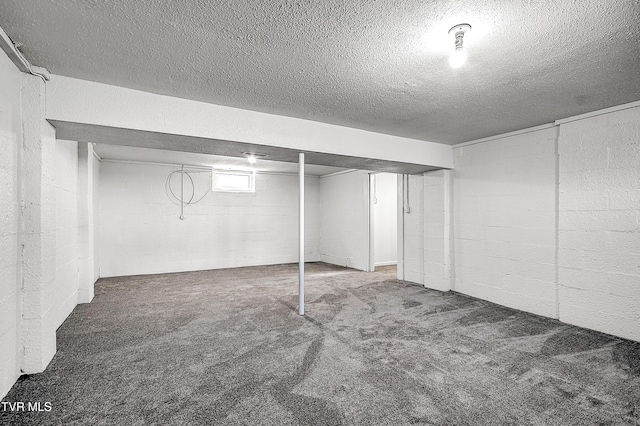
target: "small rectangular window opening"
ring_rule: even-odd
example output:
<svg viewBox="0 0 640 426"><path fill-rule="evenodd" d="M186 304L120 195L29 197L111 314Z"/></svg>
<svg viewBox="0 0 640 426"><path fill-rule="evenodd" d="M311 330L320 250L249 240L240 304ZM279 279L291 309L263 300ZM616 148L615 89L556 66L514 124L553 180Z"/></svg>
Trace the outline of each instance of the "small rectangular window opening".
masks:
<svg viewBox="0 0 640 426"><path fill-rule="evenodd" d="M255 192L255 172L251 171L226 171L212 170L212 190L218 192Z"/></svg>

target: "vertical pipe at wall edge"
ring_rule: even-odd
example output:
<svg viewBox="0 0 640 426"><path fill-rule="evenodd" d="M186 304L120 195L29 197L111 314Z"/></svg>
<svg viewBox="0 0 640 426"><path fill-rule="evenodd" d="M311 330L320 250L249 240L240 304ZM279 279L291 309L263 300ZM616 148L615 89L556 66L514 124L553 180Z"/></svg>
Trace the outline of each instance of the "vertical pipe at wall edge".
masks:
<svg viewBox="0 0 640 426"><path fill-rule="evenodd" d="M304 181L305 159L304 153L299 153L299 168L298 172L299 184L299 314L304 316L304 196Z"/></svg>

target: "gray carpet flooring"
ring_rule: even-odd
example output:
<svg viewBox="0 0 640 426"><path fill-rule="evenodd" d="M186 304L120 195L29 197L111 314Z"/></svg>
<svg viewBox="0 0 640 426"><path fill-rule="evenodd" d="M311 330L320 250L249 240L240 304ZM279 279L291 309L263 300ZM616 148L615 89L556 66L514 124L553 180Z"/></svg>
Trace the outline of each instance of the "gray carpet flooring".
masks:
<svg viewBox="0 0 640 426"><path fill-rule="evenodd" d="M148 276L102 279L96 284L96 297L91 304L79 305L58 331L58 351L45 373L22 377L3 401L50 402L52 411L20 412L0 411L0 424L120 425L169 424L273 425L597 425L640 424L640 344L572 326L458 294L433 291L396 280L394 267L367 273L320 263L307 264L307 316L296 314L297 290L296 264Z"/></svg>

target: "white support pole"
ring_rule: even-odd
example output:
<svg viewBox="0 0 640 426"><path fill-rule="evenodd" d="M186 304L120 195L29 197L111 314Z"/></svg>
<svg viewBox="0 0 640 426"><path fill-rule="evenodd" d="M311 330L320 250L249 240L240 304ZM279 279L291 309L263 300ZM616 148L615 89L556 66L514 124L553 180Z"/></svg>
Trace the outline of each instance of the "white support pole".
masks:
<svg viewBox="0 0 640 426"><path fill-rule="evenodd" d="M181 192L180 203L181 207L180 218L182 220L184 220L185 216L184 215L184 172L184 165L182 165L180 174L181 178Z"/></svg>
<svg viewBox="0 0 640 426"><path fill-rule="evenodd" d="M298 169L299 177L299 314L304 316L304 202L305 198L304 193L304 183L305 161L305 153L299 153L299 171Z"/></svg>

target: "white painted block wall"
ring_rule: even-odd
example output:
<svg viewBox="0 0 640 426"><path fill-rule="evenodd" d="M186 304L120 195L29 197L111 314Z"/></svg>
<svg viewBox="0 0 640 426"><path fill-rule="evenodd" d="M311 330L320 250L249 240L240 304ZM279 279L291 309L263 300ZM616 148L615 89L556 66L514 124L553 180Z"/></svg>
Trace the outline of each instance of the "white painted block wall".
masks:
<svg viewBox="0 0 640 426"><path fill-rule="evenodd" d="M79 228L78 219L78 143L73 141L57 140L56 145L55 198L56 202L56 246L55 255L56 261L55 284L48 290L55 310L54 327L57 329L77 305L79 276L78 271L78 232Z"/></svg>
<svg viewBox="0 0 640 426"><path fill-rule="evenodd" d="M55 331L76 305L78 285L77 205L78 179L77 143L69 141L56 141L54 129L44 119L45 90L44 83L40 78L19 72L4 53L0 55L0 151L0 255L0 398L5 395L21 373L42 372L56 352Z"/></svg>
<svg viewBox="0 0 640 426"><path fill-rule="evenodd" d="M77 219L78 285L78 303L88 303L94 298L95 269L94 258L94 205L93 178L96 159L93 154L93 144L79 141L77 153Z"/></svg>
<svg viewBox="0 0 640 426"><path fill-rule="evenodd" d="M454 236L455 290L504 305L559 319L564 322L640 341L640 107L632 106L611 112L564 121L553 127L455 148L456 168L454 175Z"/></svg>
<svg viewBox="0 0 640 426"><path fill-rule="evenodd" d="M399 192L401 196L401 204L403 213L399 217L398 232L404 235L404 241L399 238L399 253L403 254L399 259L397 273L399 279L424 285L424 229L425 222L424 201L424 175L409 175L400 177Z"/></svg>
<svg viewBox="0 0 640 426"><path fill-rule="evenodd" d="M453 190L453 217L455 280L454 290L503 305L550 317L556 317L556 258L556 129L550 128L519 135L456 148Z"/></svg>
<svg viewBox="0 0 640 426"><path fill-rule="evenodd" d="M100 208L99 228L100 276L105 277L287 263L298 262L298 183L296 174L256 174L256 193L223 193L210 191L210 173L193 173L197 196L209 191L202 202L185 208L185 220L179 220L180 207L170 201L165 192L165 184L168 174L177 168L152 165L102 162L100 166ZM320 227L319 208L319 178L308 176L305 180L305 224L305 257L307 261L319 261L318 249Z"/></svg>
<svg viewBox="0 0 640 426"><path fill-rule="evenodd" d="M100 162L96 156L92 153L94 156L94 160L91 165L92 181L92 195L91 200L92 204L93 224L93 238L92 245L93 259L94 261L93 280L94 284L100 276L100 262L99 239L99 221L100 211L99 176Z"/></svg>
<svg viewBox="0 0 640 426"><path fill-rule="evenodd" d="M23 283L21 295L22 309L20 332L21 362L21 371L28 374L42 372L56 353L56 340L57 312L51 290L55 287L56 263L56 149L55 130L45 119L46 90L44 81L38 77L28 74L22 74L21 100L23 137L22 142L22 151L21 194L23 199L21 219Z"/></svg>
<svg viewBox="0 0 640 426"><path fill-rule="evenodd" d="M640 341L640 106L620 111L567 123L560 126L559 147L559 254L558 259L560 320L573 324Z"/></svg>
<svg viewBox="0 0 640 426"><path fill-rule="evenodd" d="M424 229L423 236L424 258L424 287L443 291L451 290L450 225L450 177L451 171L445 170L438 170L424 173Z"/></svg>
<svg viewBox="0 0 640 426"><path fill-rule="evenodd" d="M67 141L56 142L54 129L44 119L45 90L43 81L34 76L19 73L2 53L0 57L0 71L9 78L0 82L0 136L3 152L2 160L3 186L0 201L2 219L0 227L0 272L3 276L0 291L0 393L4 395L20 373L33 373L43 371L55 353L55 331L76 305L78 284L77 249L77 143Z"/></svg>
<svg viewBox="0 0 640 426"><path fill-rule="evenodd" d="M0 399L7 393L19 375L20 370L19 353L19 334L21 271L19 254L20 210L20 151L22 136L21 105L20 101L21 81L21 74L4 53L0 51L0 114L0 314Z"/></svg>
<svg viewBox="0 0 640 426"><path fill-rule="evenodd" d="M320 259L324 262L367 271L369 262L369 173L365 171L353 171L345 173L320 177L320 200L321 220Z"/></svg>

